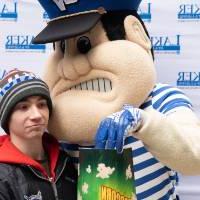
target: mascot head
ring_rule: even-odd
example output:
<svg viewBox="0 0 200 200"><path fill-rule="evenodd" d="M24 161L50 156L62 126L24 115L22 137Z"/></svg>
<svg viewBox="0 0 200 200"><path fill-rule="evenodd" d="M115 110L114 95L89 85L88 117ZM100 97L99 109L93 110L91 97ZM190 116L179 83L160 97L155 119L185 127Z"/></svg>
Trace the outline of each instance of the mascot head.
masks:
<svg viewBox="0 0 200 200"><path fill-rule="evenodd" d="M53 42L54 46L54 51L48 61L44 78L49 86L53 100L54 108L49 125L49 131L59 139L74 143L87 145L92 144L94 139L97 128L101 120L108 115L114 112L119 111L124 104L131 104L138 107L147 99L154 86L156 77L151 50L151 43L149 39L143 23L137 13L137 9L141 0L39 0L51 19L43 30L34 38L34 43L46 43Z"/></svg>

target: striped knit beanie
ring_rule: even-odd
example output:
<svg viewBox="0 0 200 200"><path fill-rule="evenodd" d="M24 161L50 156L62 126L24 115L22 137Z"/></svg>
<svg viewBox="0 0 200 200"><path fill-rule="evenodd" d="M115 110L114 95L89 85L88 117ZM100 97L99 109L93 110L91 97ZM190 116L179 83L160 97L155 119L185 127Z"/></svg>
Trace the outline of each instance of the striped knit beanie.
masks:
<svg viewBox="0 0 200 200"><path fill-rule="evenodd" d="M8 128L8 124L9 118L15 105L20 101L30 96L40 96L46 99L49 110L50 115L51 114L52 108L52 104L50 96L49 89L46 83L43 81L37 76L31 72L16 70L11 70L0 82L0 122L1 126L7 134L9 132Z"/></svg>

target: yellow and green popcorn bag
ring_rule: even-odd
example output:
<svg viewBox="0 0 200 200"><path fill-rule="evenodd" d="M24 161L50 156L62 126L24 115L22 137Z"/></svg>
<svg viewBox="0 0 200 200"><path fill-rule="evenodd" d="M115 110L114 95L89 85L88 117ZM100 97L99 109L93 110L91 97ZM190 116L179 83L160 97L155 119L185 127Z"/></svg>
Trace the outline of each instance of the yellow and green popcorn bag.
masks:
<svg viewBox="0 0 200 200"><path fill-rule="evenodd" d="M121 153L117 153L116 150L110 150L88 149L80 149L80 161L79 170L78 193L78 200L136 200L135 193L134 179L132 171L132 153L131 149L126 149Z"/></svg>

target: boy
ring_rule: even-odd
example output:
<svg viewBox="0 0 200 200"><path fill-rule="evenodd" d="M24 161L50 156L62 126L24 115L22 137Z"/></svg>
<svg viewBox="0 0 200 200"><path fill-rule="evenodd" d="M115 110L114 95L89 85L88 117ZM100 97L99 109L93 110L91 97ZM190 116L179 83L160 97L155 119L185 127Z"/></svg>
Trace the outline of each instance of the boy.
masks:
<svg viewBox="0 0 200 200"><path fill-rule="evenodd" d="M43 81L31 72L13 70L6 75L0 82L0 120L1 126L8 135L0 137L0 200L10 200L31 199L44 200L65 199L76 200L77 177L77 173L74 167L70 162L70 158L66 153L59 150L59 146L57 140L52 136L45 132L47 128L48 123L52 110L52 104L48 87Z"/></svg>

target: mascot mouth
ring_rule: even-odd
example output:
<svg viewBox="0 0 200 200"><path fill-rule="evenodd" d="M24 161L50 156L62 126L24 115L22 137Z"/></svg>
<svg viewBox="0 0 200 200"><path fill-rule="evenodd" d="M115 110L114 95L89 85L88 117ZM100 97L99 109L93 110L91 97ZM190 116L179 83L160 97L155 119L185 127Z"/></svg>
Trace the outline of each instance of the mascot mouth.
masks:
<svg viewBox="0 0 200 200"><path fill-rule="evenodd" d="M112 82L109 80L105 78L95 78L97 79L93 79L88 81L82 82L70 88L70 90L86 90L90 91L105 92L110 92L112 89Z"/></svg>

